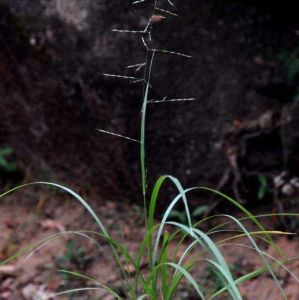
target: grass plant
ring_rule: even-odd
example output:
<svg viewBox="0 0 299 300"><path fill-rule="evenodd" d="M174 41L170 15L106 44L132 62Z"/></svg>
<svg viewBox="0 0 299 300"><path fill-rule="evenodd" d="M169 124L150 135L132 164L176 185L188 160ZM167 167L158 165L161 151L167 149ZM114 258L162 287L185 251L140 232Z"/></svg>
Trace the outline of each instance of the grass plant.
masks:
<svg viewBox="0 0 299 300"><path fill-rule="evenodd" d="M283 299L287 297L275 272L278 267L282 267L293 277L298 281L297 277L286 267L287 259L282 256L272 239L273 235L289 234L278 231L268 230L262 225L260 218L272 215L255 216L237 201L218 191L205 187L195 187L184 189L179 180L171 175L164 175L158 178L149 194L148 189L148 181L146 167L146 153L145 149L147 108L149 104L171 101L192 101L196 98L165 99L160 100L150 99L151 81L156 55L175 55L182 56L188 59L189 55L171 50L159 49L154 49L150 47L152 28L154 24L153 19L160 17L176 17L174 5L170 0L165 0L164 4L168 4L169 9L159 6L162 1L150 0L137 0L132 5L141 5L145 2L153 2L152 14L144 30L115 30L116 32L139 35L145 48L145 61L130 67L139 70L143 69L143 78L139 78L114 74L104 74L110 77L143 82L143 90L140 129L140 139L135 139L102 129L98 130L139 144L142 195L144 207L144 218L146 233L136 253L132 255L123 243L112 237L100 218L86 200L72 190L57 183L45 182L37 182L24 184L1 194L0 199L21 189L36 185L44 185L60 189L69 194L85 208L98 226L99 232L85 231L72 231L57 233L23 249L13 257L0 263L4 264L25 253L29 253L27 259L49 243L66 235L78 235L91 240L98 246L100 239L105 240L109 245L119 271L125 297L119 294L108 286L98 282L94 279L70 270L61 270L62 273L90 281L94 287L84 287L77 289L61 291L56 296L88 290L103 290L117 299L127 299L138 300L147 299L156 300L160 299L167 300L176 299L177 292L180 285L188 285L193 288L198 298L203 300L222 299L225 292L232 300L239 300L243 298L238 286L245 282L267 272L271 275L276 286ZM211 216L203 218L193 225L188 204L188 194L194 190L208 191L217 195L232 204L244 214L244 218L238 219L230 215ZM237 247L245 247L255 252L261 259L263 266L245 275L235 278L221 250L224 245L233 245ZM192 273L198 268L204 266L209 266L223 285L216 292L209 294ZM177 194L166 209L160 222L155 222L155 213L160 193L166 181L170 181L177 188ZM183 223L168 220L178 201L183 201L186 218ZM231 237L216 241L212 237L223 230L224 226L233 222L239 229L231 232ZM228 220L204 233L199 226L210 219L218 217ZM261 240L274 249L282 259L275 259L260 248L256 240ZM244 224L244 220L249 221L256 227L256 231L249 231ZM249 244L234 241L245 236ZM134 277L128 270L128 264L134 267ZM142 267L144 262L148 263L145 271ZM178 251L183 248L183 252Z"/></svg>

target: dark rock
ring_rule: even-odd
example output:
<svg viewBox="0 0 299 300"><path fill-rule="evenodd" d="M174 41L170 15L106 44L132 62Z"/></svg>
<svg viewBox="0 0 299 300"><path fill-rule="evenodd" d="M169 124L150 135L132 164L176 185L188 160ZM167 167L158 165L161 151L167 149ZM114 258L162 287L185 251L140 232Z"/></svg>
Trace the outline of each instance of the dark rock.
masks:
<svg viewBox="0 0 299 300"><path fill-rule="evenodd" d="M143 11L143 6L132 7L129 1L54 0L48 1L2 0L0 7L0 116L1 143L10 145L34 173L37 179L51 179L83 186L96 186L103 196L114 196L120 194L126 199L139 193L139 172L138 145L97 132L95 127L138 138L142 87L138 84L131 84L122 80L105 78L102 73L131 74L123 67L144 61L143 46L137 35L118 34L110 30L114 28L138 29L145 25L150 10ZM287 88L285 75L281 64L277 57L280 50L294 46L296 23L291 20L287 22L266 6L251 2L231 1L213 6L211 1L177 1L178 18L168 18L154 25L153 38L157 47L192 54L192 59L159 54L153 68L152 96L159 98L177 98L196 97L199 101L150 105L147 130L148 168L150 179L165 173L177 176L186 185L198 184L216 186L229 165L225 156L216 146L222 135L225 126L234 122L236 118L253 119L273 107L280 109L289 102L291 96L288 90L281 93L264 93L271 84ZM292 144L297 139L293 135Z"/></svg>

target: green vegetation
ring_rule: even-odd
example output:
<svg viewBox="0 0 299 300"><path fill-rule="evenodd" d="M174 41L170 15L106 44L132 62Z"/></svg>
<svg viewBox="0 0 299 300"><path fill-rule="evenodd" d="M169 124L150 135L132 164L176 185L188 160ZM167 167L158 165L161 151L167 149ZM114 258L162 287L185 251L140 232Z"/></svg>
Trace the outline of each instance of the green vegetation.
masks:
<svg viewBox="0 0 299 300"><path fill-rule="evenodd" d="M188 59L189 55L166 50L153 49L148 46L151 38L151 33L155 18L159 15L174 17L172 1L168 0L169 10L163 9L157 6L158 2L153 0L153 13L144 31L115 30L122 33L141 34L143 43L145 47L145 62L137 65L136 68L144 67L142 109L140 131L140 139L138 140L101 130L100 131L122 137L140 145L140 157L141 183L143 196L146 233L136 253L132 255L124 245L109 234L107 229L88 202L79 195L68 188L55 183L45 182L37 182L21 185L0 195L0 199L20 189L36 185L43 185L60 189L68 193L84 206L99 228L99 232L84 231L59 233L51 236L21 251L7 261L1 262L4 264L25 252L30 252L29 256L48 243L69 234L76 234L91 240L98 244L98 239L102 239L109 243L117 267L123 284L124 297L109 287L98 282L94 279L70 270L60 270L63 274L89 280L95 286L64 291L56 294L60 295L82 291L103 289L117 299L147 299L156 300L160 299L169 300L174 299L179 286L183 284L192 286L199 299L223 299L225 293L235 300L243 299L239 289L239 285L266 272L271 275L283 299L288 299L275 273L276 267L282 267L288 271L284 264L287 260L277 260L259 248L256 239L261 239L279 253L271 237L275 234L286 234L282 232L266 230L257 217L253 215L237 201L213 189L202 187L195 187L184 189L178 179L170 175L165 175L158 178L153 187L151 192L148 191L148 178L146 168L146 150L145 152L147 106L155 101L149 99L152 73L155 66L155 59L157 55L175 55L182 56ZM220 232L226 224L222 224L203 233L199 225L213 217L202 218L198 223L193 224L187 198L188 194L194 190L207 191L215 194L234 206L245 214L245 218L250 221L258 229L250 232L244 225L242 220L229 215L213 216L227 219L229 223L233 223L238 227L238 231L231 231L231 237L215 242L211 236ZM242 237L247 237L249 245L240 244L236 245L251 249L263 261L263 266L247 274L235 278L231 269L221 252L221 247L225 245L233 245L235 240ZM160 222L155 223L155 214L161 189L168 180L177 188L177 194L166 209ZM216 289L212 294L207 294L205 288L198 283L192 273L201 265L207 266L217 276ZM184 209L184 215L179 222L168 221L178 201L183 201ZM82 254L82 250L76 250L75 244L70 244L65 260L69 260L73 257ZM265 194L266 183L261 179L260 198ZM193 217L204 214L204 206L193 212ZM111 77L135 80L140 79L118 75L106 74ZM136 5L151 1L140 0L133 3ZM134 270L134 277L128 269L129 264ZM142 267L144 262L148 263L145 271ZM183 253L178 250L184 248ZM178 101L187 99L176 99Z"/></svg>
<svg viewBox="0 0 299 300"><path fill-rule="evenodd" d="M170 212L169 217L170 219L174 219L183 224L186 225L188 224L188 220L185 211L181 211L174 209ZM192 220L194 220L198 219L202 217L208 212L209 208L209 206L205 205L200 205L202 206L198 206L191 214Z"/></svg>
<svg viewBox="0 0 299 300"><path fill-rule="evenodd" d="M283 51L279 54L279 58L283 64L286 74L286 79L289 86L294 85L295 87L294 101L298 101L299 99L299 92L298 81L297 81L299 73L299 47L294 47L296 48L287 49Z"/></svg>
<svg viewBox="0 0 299 300"><path fill-rule="evenodd" d="M66 244L66 251L64 255L62 256L57 257L57 262L60 268L70 268L72 264L76 265L81 270L85 269L87 265L92 259L89 255L88 257L87 252L85 248L83 247L78 246L76 240L70 239Z"/></svg>
<svg viewBox="0 0 299 300"><path fill-rule="evenodd" d="M259 183L259 187L257 193L257 198L260 200L264 199L265 196L269 189L268 186L267 178L263 175L259 175L258 178Z"/></svg>
<svg viewBox="0 0 299 300"><path fill-rule="evenodd" d="M289 50L284 50L279 56L283 63L286 71L287 73L287 80L289 84L292 83L299 73L299 47L294 48Z"/></svg>
<svg viewBox="0 0 299 300"><path fill-rule="evenodd" d="M13 153L13 149L8 147L3 147L5 148L0 148L0 171L3 171L8 173L15 172L17 169L17 165L16 161L11 158Z"/></svg>

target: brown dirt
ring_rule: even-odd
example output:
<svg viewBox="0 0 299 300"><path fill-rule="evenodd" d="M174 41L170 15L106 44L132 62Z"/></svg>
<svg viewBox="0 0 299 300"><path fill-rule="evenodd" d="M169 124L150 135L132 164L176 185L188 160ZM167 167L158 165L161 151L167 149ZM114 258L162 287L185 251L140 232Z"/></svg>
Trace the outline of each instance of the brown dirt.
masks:
<svg viewBox="0 0 299 300"><path fill-rule="evenodd" d="M105 241L100 241L101 247L95 246L93 242L85 238L70 234L49 243L24 262L28 253L0 267L0 299L35 299L39 296L43 299L50 297L52 293L69 288L88 287L91 283L83 280L76 280L58 273L57 269L66 268L78 271L112 287L120 289L120 283L116 267L111 262L109 249ZM0 217L0 259L5 259L16 253L16 251L59 231L78 230L86 229L95 230L96 228L88 215L80 205L68 200L61 194L55 194L51 191L47 193L21 192L7 199L1 204ZM141 239L144 235L142 216L138 211L138 207L107 201L101 206L97 208L97 212L113 235L121 239L120 230L121 225L123 238L131 253L135 252ZM261 263L255 254L250 250L240 247L225 246L221 249L239 276L258 267ZM252 300L282 299L269 276L265 275L256 280L252 280L242 285L241 289L244 299ZM299 300L298 283L285 271L279 271L278 277L290 300ZM299 244L297 240L281 237L276 240L279 247L290 257L297 256ZM76 240L76 249L83 248L85 253L74 255L70 261L62 263L61 259L67 254L66 244L71 240ZM71 297L69 296L61 299L111 299L102 293L82 293ZM197 299L192 297L193 291L188 287L184 287L178 299ZM203 267L195 272L195 276L201 279L207 278L212 289L217 281L202 274ZM299 275L299 261L295 261L288 266L293 273ZM273 254L272 250L261 244L266 253ZM223 239L226 235L224 234L216 239Z"/></svg>

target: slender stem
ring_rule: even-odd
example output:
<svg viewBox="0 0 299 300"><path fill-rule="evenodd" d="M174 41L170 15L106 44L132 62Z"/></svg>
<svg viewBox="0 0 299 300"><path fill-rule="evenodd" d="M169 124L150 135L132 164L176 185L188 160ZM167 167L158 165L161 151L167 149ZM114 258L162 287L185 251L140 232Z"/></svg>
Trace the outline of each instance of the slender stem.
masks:
<svg viewBox="0 0 299 300"><path fill-rule="evenodd" d="M142 112L140 136L140 156L141 172L142 186L142 190L144 202L144 206L146 222L146 227L147 225L147 215L146 198L147 178L146 174L145 155L145 134L146 114L148 101L148 97L150 85L150 81L152 69L155 54L154 50L151 55L151 58L149 64L149 68L147 77L147 81L144 94L142 108Z"/></svg>
<svg viewBox="0 0 299 300"><path fill-rule="evenodd" d="M146 135L145 131L146 123L146 117L147 107L149 95L150 83L152 71L153 64L156 51L155 50L150 52L146 45L146 61L144 73L144 78L145 80L143 94L143 100L141 114L140 140L140 158L141 176L142 190L144 206L144 216L145 220L146 232L148 229L147 202L146 196L147 184L147 174L145 156L145 139ZM152 299L155 300L157 299L157 291L154 285L152 287ZM148 246L148 255L150 255L152 245L152 241L150 239ZM151 34L152 25L150 22L148 30L148 36L150 40ZM154 15L156 11L157 4L157 0L155 0L154 3L153 11L152 15ZM149 261L151 261L151 257L149 257ZM149 52L151 54L149 57Z"/></svg>
<svg viewBox="0 0 299 300"><path fill-rule="evenodd" d="M148 61L149 55L149 50L146 46L146 57L144 75L144 79L143 100L141 114L140 142L140 156L141 178L144 209L144 214L146 230L148 228L147 215L147 203L146 199L147 179L147 174L145 158L145 137L146 115L150 84L152 69L154 59L156 51L157 50L151 51L151 57ZM157 7L157 0L154 1L153 11L152 15L154 15L156 11ZM148 32L149 40L151 36L152 23L149 24Z"/></svg>

